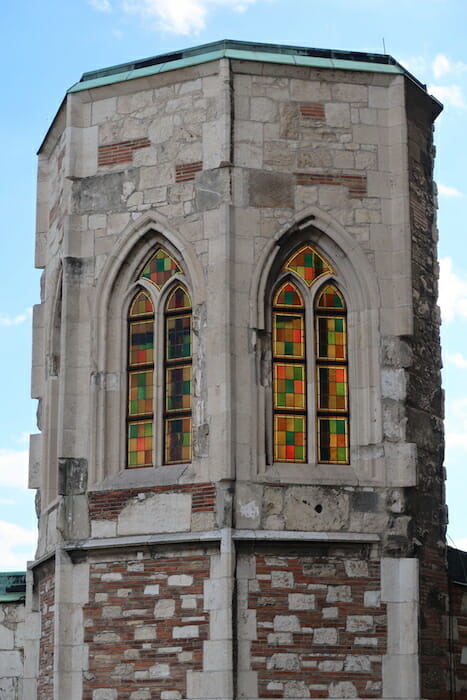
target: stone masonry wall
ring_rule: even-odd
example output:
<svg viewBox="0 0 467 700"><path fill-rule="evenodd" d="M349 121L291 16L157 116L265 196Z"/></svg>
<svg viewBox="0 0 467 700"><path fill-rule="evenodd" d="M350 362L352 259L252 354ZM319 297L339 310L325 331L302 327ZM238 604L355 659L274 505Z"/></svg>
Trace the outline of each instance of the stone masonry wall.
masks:
<svg viewBox="0 0 467 700"><path fill-rule="evenodd" d="M382 656L386 650L386 606L381 603L380 565L377 557L373 558L366 547L328 547L324 546L294 551L293 545L288 552L273 549L256 554L245 554L241 565L239 585L240 604L239 608L240 684L257 682L257 697L271 698L294 697L306 698L349 697L372 698L381 696L382 678Z"/></svg>
<svg viewBox="0 0 467 700"><path fill-rule="evenodd" d="M153 558L118 562L106 561L92 564L90 570L90 603L84 607L85 641L89 646L89 665L85 677L83 700L146 700L157 696L163 700L179 700L186 697L186 676L188 670L202 670L203 656L203 641L209 637L209 614L203 604L203 585L209 575L209 557L198 553L178 555L161 553Z"/></svg>
<svg viewBox="0 0 467 700"><path fill-rule="evenodd" d="M435 202L433 188L433 148L430 113L424 96L409 86L406 91L408 119L409 182L410 186L410 220L412 236L412 270L414 327L411 342L412 362L408 370L407 397L407 439L417 445L417 489L411 491L407 502L413 525L407 533L410 547L414 547L420 559L420 596L421 690L422 697L432 700L444 700L448 686L448 646L442 620L447 610L447 569L445 537L447 520L444 483L443 399L440 380L441 360L439 336L440 315L437 305L437 232L435 224Z"/></svg>
<svg viewBox="0 0 467 700"><path fill-rule="evenodd" d="M0 700L22 700L23 696L22 689L24 638L24 629L25 607L23 602L13 603L0 603Z"/></svg>

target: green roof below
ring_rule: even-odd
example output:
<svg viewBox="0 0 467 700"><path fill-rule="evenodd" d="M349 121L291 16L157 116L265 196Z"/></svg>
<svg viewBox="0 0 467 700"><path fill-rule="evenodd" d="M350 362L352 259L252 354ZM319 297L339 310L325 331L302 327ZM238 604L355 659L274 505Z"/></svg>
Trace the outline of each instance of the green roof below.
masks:
<svg viewBox="0 0 467 700"><path fill-rule="evenodd" d="M5 573L0 573L0 603L9 602L19 602L24 600L26 595L26 572L7 572Z"/></svg>
<svg viewBox="0 0 467 700"><path fill-rule="evenodd" d="M406 74L423 88L425 87L414 78L390 55L300 47L224 40L203 45L85 73L78 82L67 91L71 93L156 74L225 58L249 61L255 61L332 69L399 74Z"/></svg>

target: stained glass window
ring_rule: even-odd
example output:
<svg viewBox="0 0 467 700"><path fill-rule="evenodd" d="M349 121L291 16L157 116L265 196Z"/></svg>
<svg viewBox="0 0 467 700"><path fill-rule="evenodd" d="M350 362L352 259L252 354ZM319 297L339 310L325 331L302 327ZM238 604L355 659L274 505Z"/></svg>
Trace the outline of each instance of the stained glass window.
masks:
<svg viewBox="0 0 467 700"><path fill-rule="evenodd" d="M169 464L191 461L192 421L191 415L192 377L192 360L191 301L189 293L182 284L177 284L169 293L164 307L157 308L157 298L176 273L183 275L183 269L166 250L160 247L143 268L138 279L150 281L155 287L152 297L146 289L138 291L130 305L128 317L127 456L128 468L149 467L161 462ZM161 341L159 352L155 337L156 323L160 329ZM156 444L156 435L161 436L163 444ZM161 386L157 394L156 386Z"/></svg>
<svg viewBox="0 0 467 700"><path fill-rule="evenodd" d="M148 294L144 291L140 291L135 296L130 306L128 325L128 407L127 411L128 421L128 468L153 466L154 403L154 306Z"/></svg>
<svg viewBox="0 0 467 700"><path fill-rule="evenodd" d="M179 284L171 293L167 300L165 310L165 429L164 433L165 445L165 463L170 464L191 461L191 437L192 433L191 414L192 381L191 348L191 300L186 290Z"/></svg>
<svg viewBox="0 0 467 700"><path fill-rule="evenodd" d="M317 296L315 306L317 408L317 419L318 461L322 463L345 464L349 462L348 380L347 375L347 353L346 306L342 295L333 284L327 284Z"/></svg>
<svg viewBox="0 0 467 700"><path fill-rule="evenodd" d="M303 298L297 287L292 282L285 282L276 292L273 299L273 321L272 325L273 347L273 400L274 422L274 461L295 462L306 462L306 376L305 353L305 312Z"/></svg>
<svg viewBox="0 0 467 700"><path fill-rule="evenodd" d="M306 309L311 300L312 287L325 276L336 275L333 266L309 244L304 244L287 259L280 270L288 275L287 279L279 284L273 296L272 309L272 340L273 442L274 460L281 462L306 462L308 458L308 434L315 432L317 441L316 448L317 462L331 464L349 464L349 433L346 304L343 296L335 284L326 281L315 297L314 310L314 324ZM314 393L316 410L310 415L307 405L307 393L310 389ZM307 380L307 362L314 362L315 369L308 368L310 376ZM313 342L307 347L307 334L315 336ZM313 386L306 388L311 379Z"/></svg>
<svg viewBox="0 0 467 700"><path fill-rule="evenodd" d="M181 271L181 269L175 260L162 248L160 248L145 266L140 277L150 280L158 289L161 289L168 280L176 273Z"/></svg>
<svg viewBox="0 0 467 700"><path fill-rule="evenodd" d="M309 244L303 246L289 258L284 267L284 269L294 272L310 287L321 277L326 274L333 274L334 270L327 261L314 250Z"/></svg>

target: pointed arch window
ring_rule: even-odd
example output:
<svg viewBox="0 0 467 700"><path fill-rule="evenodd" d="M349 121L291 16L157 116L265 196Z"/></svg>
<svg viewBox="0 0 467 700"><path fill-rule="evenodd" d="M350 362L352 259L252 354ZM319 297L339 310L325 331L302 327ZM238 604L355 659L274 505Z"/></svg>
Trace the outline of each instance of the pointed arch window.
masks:
<svg viewBox="0 0 467 700"><path fill-rule="evenodd" d="M178 281L173 285L172 276L183 276L183 269L163 248L159 248L142 270L138 281L145 286L137 291L130 304L128 316L128 381L127 432L127 468L149 467L159 464L173 464L191 461L192 409L192 339L191 322L192 308L190 295L185 285Z"/></svg>
<svg viewBox="0 0 467 700"><path fill-rule="evenodd" d="M281 268L278 282L272 296L272 367L273 457L276 462L304 463L314 459L319 463L349 464L349 428L346 305L343 295L330 277L336 275L332 265L310 245L305 244L289 256Z"/></svg>

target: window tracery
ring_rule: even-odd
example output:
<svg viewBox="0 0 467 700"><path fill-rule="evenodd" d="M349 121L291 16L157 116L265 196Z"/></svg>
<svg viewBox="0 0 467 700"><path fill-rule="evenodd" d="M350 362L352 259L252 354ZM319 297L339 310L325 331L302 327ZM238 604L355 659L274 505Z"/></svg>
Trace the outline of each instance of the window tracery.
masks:
<svg viewBox="0 0 467 700"><path fill-rule="evenodd" d="M305 244L291 254L282 265L272 299L272 365L273 457L275 462L305 463L311 460L314 453L317 462L325 464L349 464L349 425L346 308L344 297L332 279L336 271L311 245Z"/></svg>
<svg viewBox="0 0 467 700"><path fill-rule="evenodd" d="M159 463L172 464L191 461L191 443L192 427L191 408L192 382L191 315L192 311L190 295L184 284L178 281L175 286L170 287L172 276L184 274L182 268L166 250L160 247L145 265L138 279L145 287L140 287L131 301L128 316L128 396L127 419L127 468L150 467Z"/></svg>

